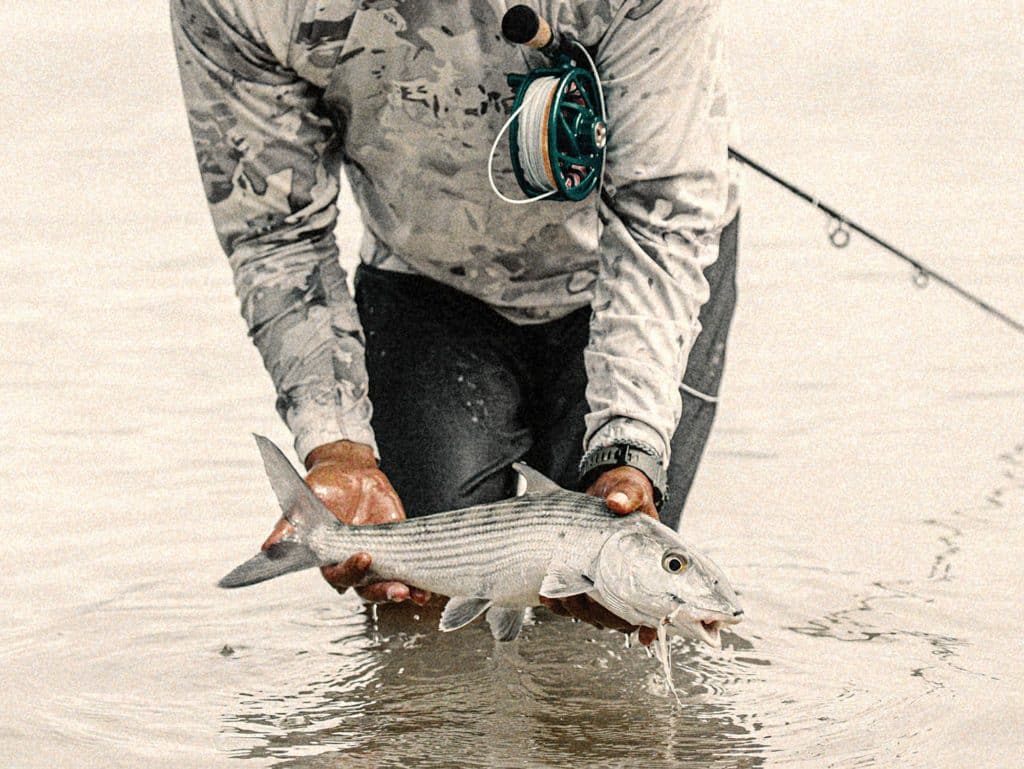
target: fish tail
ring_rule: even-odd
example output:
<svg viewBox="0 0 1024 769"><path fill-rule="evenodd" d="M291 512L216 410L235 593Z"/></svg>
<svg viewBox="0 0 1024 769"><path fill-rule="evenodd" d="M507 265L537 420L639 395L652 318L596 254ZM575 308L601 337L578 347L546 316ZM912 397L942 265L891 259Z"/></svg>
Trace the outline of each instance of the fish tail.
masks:
<svg viewBox="0 0 1024 769"><path fill-rule="evenodd" d="M259 583L288 573L318 566L320 562L314 552L299 542L283 540L260 552L228 573L218 582L218 586L224 588L236 588Z"/></svg>
<svg viewBox="0 0 1024 769"><path fill-rule="evenodd" d="M294 533L271 546L237 567L218 582L219 587L232 588L254 584L288 573L321 565L323 562L312 546L315 532L326 527L336 526L338 521L309 488L277 446L265 437L256 434L255 438L262 457L269 480L285 517L294 528Z"/></svg>

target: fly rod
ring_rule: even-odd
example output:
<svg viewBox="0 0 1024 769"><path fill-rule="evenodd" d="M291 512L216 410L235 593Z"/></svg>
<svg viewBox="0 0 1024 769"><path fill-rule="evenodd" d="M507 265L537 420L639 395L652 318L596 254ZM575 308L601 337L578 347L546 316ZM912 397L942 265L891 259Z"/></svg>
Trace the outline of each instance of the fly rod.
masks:
<svg viewBox="0 0 1024 769"><path fill-rule="evenodd" d="M849 243L851 230L861 235L876 245L912 266L916 271L914 278L915 285L921 288L926 287L930 280L934 280L991 315L1002 321L1018 332L1024 334L1024 324L996 308L986 301L903 251L792 183L784 179L738 150L730 146L729 151L730 157L772 181L830 217L829 239L835 248L843 248Z"/></svg>

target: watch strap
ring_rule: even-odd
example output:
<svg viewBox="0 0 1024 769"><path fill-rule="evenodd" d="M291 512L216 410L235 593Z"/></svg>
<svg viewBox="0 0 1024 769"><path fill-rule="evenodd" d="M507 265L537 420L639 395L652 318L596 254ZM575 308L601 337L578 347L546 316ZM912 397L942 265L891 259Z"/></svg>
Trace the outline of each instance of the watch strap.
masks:
<svg viewBox="0 0 1024 769"><path fill-rule="evenodd" d="M631 443L617 443L595 448L586 453L580 463L579 474L582 488L588 488L602 472L615 467L628 466L641 471L651 482L654 494L655 507L660 510L666 495L667 475L657 451L650 446Z"/></svg>

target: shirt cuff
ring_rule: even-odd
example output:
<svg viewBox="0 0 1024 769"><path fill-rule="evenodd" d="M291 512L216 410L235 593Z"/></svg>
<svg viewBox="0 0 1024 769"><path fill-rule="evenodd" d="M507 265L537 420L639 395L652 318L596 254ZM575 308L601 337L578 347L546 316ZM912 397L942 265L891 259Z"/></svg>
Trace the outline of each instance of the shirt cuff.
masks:
<svg viewBox="0 0 1024 769"><path fill-rule="evenodd" d="M322 404L315 402L303 402L291 405L285 417L286 422L295 437L294 446L299 459L304 463L309 453L319 446L342 440L368 445L372 448L375 458L379 461L380 455L372 428L368 419L357 418L339 419L336 406L332 404Z"/></svg>
<svg viewBox="0 0 1024 769"><path fill-rule="evenodd" d="M667 467L671 448L665 442L659 432L644 422L627 417L617 417L608 421L596 431L592 435L584 448L585 452L594 448L606 446L618 443L624 443L651 447L659 454L663 467Z"/></svg>

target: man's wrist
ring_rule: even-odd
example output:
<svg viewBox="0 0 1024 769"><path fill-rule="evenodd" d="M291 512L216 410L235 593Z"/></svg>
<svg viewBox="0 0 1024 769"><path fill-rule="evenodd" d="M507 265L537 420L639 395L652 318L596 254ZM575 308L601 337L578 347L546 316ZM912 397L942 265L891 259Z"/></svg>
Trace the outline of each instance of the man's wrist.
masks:
<svg viewBox="0 0 1024 769"><path fill-rule="evenodd" d="M660 509L665 499L667 484L667 477L660 454L652 445L638 441L621 441L607 445L593 448L584 455L580 463L579 472L581 488L587 488L604 472L613 468L625 466L634 468L644 474L650 482L653 489L655 507Z"/></svg>
<svg viewBox="0 0 1024 769"><path fill-rule="evenodd" d="M314 465L327 462L341 464L349 467L363 469L376 469L378 464L373 447L366 444L345 440L340 440L318 446L308 453L304 463L307 470L311 470Z"/></svg>
<svg viewBox="0 0 1024 769"><path fill-rule="evenodd" d="M593 448L615 444L625 444L649 447L661 458L663 465L667 465L671 448L664 433L645 422L632 417L618 416L604 422L601 426L588 433L584 442L585 451Z"/></svg>

